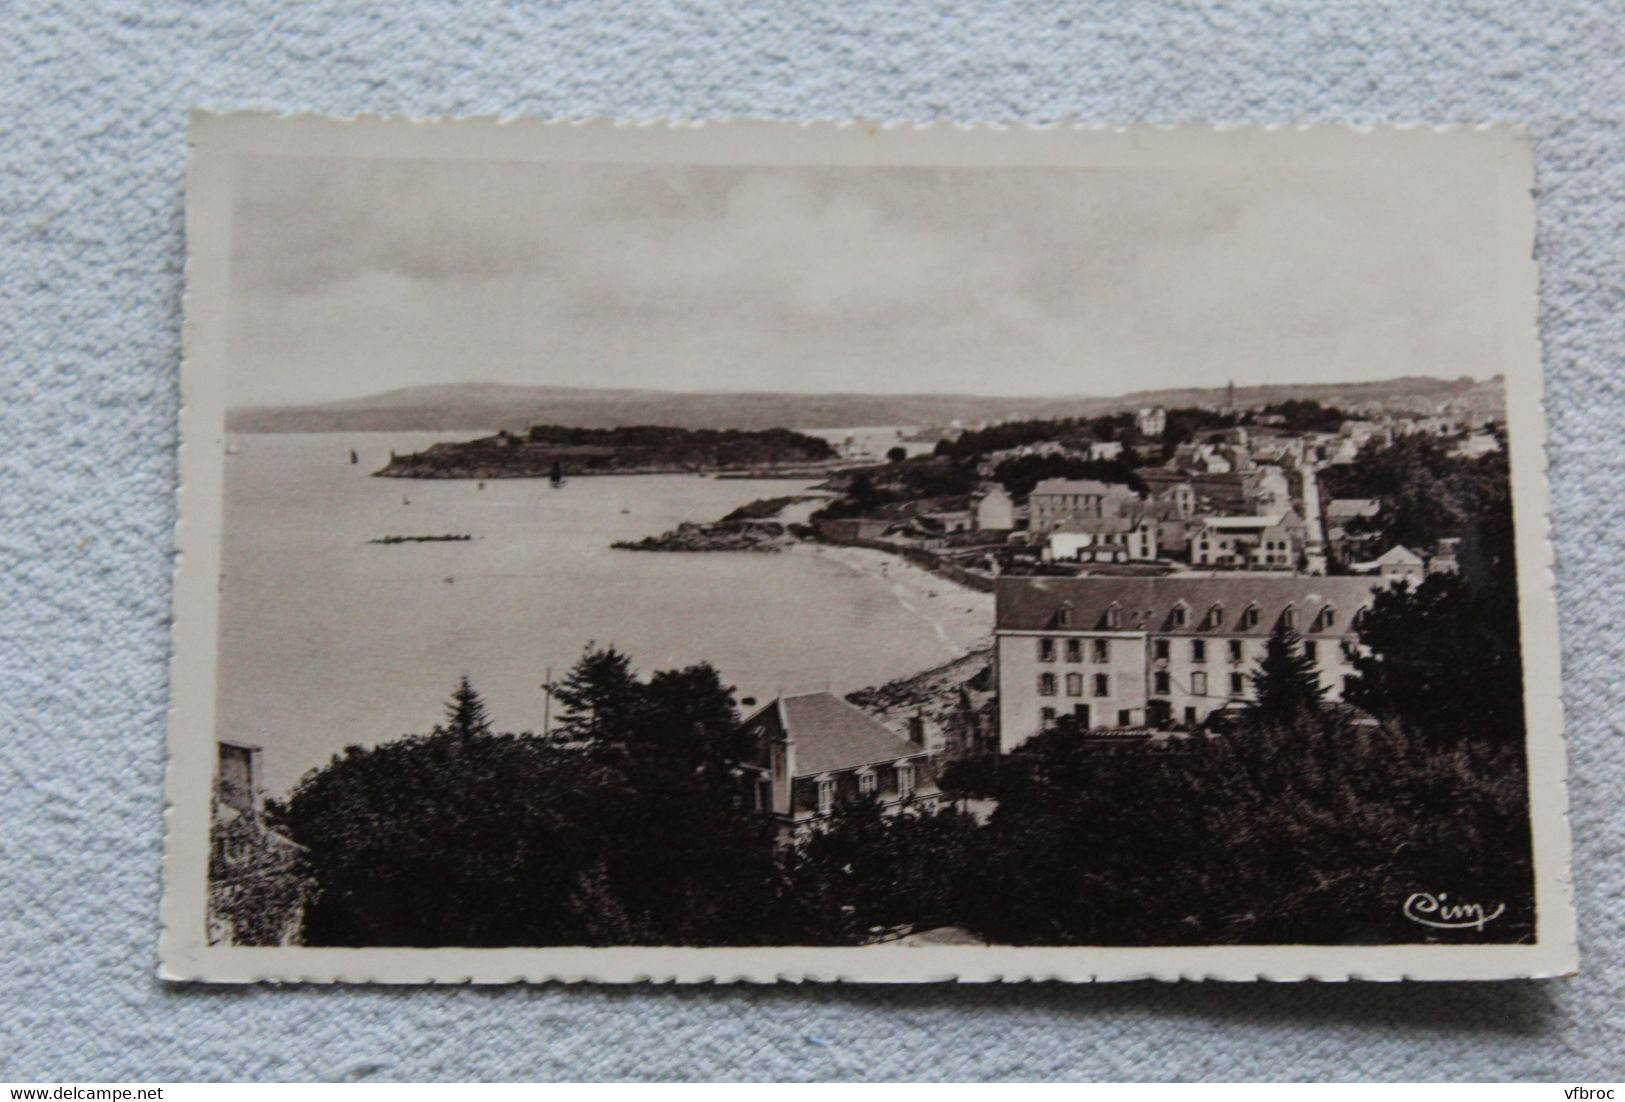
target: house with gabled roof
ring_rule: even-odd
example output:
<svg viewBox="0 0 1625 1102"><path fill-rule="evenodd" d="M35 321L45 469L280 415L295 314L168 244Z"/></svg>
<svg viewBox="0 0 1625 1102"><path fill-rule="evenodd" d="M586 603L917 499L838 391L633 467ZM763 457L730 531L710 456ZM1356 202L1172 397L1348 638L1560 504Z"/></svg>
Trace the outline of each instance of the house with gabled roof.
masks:
<svg viewBox="0 0 1625 1102"><path fill-rule="evenodd" d="M1268 515L1228 516L1206 517L1190 539L1190 559L1193 566L1265 570L1290 570L1297 567L1304 549L1306 527L1294 510L1288 510Z"/></svg>
<svg viewBox="0 0 1625 1102"><path fill-rule="evenodd" d="M935 755L925 742L922 725L912 725L913 738L898 734L856 706L826 690L778 697L745 719L744 728L751 741L752 757L740 766L745 770L751 805L793 831L827 818L841 801L873 796L889 813L911 806L934 804L939 796L935 772Z"/></svg>
<svg viewBox="0 0 1625 1102"><path fill-rule="evenodd" d="M1251 677L1277 624L1298 632L1305 654L1315 662L1328 702L1340 701L1358 649L1357 623L1384 581L1366 577L1233 573L1207 576L1115 577L1003 576L997 580L995 633L1001 751L1008 752L1068 714L1090 730L1196 728L1221 708L1245 706L1252 697Z"/></svg>

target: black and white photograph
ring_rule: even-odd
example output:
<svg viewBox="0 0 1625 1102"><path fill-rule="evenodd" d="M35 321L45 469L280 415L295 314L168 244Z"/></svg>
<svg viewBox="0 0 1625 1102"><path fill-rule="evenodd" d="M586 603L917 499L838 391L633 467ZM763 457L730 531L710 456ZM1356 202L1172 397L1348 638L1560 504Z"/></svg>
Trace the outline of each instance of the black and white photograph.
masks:
<svg viewBox="0 0 1625 1102"><path fill-rule="evenodd" d="M1517 129L1028 129L355 122L245 114L193 117L163 974L203 980L1472 978L1573 972L1555 612L1551 598L1528 148Z"/></svg>

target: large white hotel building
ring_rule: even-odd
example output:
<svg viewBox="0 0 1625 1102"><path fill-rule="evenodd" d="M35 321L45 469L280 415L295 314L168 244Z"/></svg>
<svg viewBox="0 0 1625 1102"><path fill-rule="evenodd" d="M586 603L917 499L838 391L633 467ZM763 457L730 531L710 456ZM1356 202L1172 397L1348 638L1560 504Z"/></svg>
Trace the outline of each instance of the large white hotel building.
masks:
<svg viewBox="0 0 1625 1102"><path fill-rule="evenodd" d="M1317 665L1329 702L1341 700L1357 642L1355 623L1384 581L1363 577L1230 573L1212 576L1118 577L1001 577L996 584L996 641L1001 751L1009 752L1065 714L1077 715L1091 728L1194 726L1225 705L1251 699L1251 675L1276 624L1283 621L1300 635L1303 647Z"/></svg>

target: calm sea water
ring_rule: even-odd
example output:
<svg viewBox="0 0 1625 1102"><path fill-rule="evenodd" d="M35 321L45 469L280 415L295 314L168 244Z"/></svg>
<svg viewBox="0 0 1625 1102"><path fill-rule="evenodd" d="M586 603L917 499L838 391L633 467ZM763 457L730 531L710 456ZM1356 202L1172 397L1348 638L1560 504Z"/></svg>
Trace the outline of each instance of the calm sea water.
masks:
<svg viewBox="0 0 1625 1102"><path fill-rule="evenodd" d="M628 651L641 672L710 660L743 697L828 687L845 691L924 669L951 654L941 636L902 604L885 581L819 557L796 554L623 552L609 549L611 541L660 533L686 520L711 520L754 498L796 493L809 483L649 476L575 478L557 491L541 480L437 481L372 478L393 449L404 452L471 434L233 435L227 457L220 655L218 736L263 745L267 787L275 795L350 743L370 744L432 727L458 676L466 672L486 699L499 729L542 729L545 670L561 676L591 640ZM472 542L388 545L367 542L380 536L468 534Z"/></svg>

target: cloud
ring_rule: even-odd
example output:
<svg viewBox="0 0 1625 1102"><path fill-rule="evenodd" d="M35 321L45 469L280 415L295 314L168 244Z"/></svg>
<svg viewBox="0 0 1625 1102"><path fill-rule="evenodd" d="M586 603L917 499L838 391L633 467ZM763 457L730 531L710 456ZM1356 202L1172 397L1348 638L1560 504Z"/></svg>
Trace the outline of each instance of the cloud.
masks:
<svg viewBox="0 0 1625 1102"><path fill-rule="evenodd" d="M633 166L265 158L244 170L235 223L231 331L234 402L313 400L420 383L463 380L718 389L966 390L987 393L1113 392L1162 385L1489 372L1496 308L1485 192L1466 179L1405 180L1384 166L1336 175L1282 171L1267 180L1239 171Z"/></svg>

